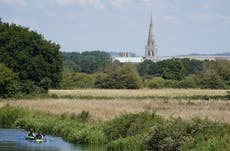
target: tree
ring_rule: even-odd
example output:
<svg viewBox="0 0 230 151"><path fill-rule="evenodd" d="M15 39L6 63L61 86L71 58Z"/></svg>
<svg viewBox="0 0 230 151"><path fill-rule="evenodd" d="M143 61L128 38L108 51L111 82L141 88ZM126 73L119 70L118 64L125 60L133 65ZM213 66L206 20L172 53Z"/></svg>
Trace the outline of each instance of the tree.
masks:
<svg viewBox="0 0 230 151"><path fill-rule="evenodd" d="M118 89L137 89L142 87L142 81L140 77L133 66L130 64L124 64L124 66L117 70L112 72L107 75L101 75L97 77L95 83L95 87L100 88Z"/></svg>
<svg viewBox="0 0 230 151"><path fill-rule="evenodd" d="M162 75L163 78L166 79L178 80L182 80L184 78L185 72L183 64L180 61L176 60L174 61L173 59L170 64L165 68L164 69Z"/></svg>
<svg viewBox="0 0 230 151"><path fill-rule="evenodd" d="M93 73L101 71L103 71L106 65L110 63L110 56L108 53L101 51L87 51L82 53L74 52L63 52L64 71L73 72L78 72L89 73Z"/></svg>
<svg viewBox="0 0 230 151"><path fill-rule="evenodd" d="M59 51L60 47L59 45L47 40L41 35L34 31L31 31L27 28L15 25L16 24L11 24L0 22L0 63L4 64L8 67L14 72L18 74L19 80L21 85L27 90L25 83L30 83L28 86L32 84L36 87L47 90L50 87L57 88L61 79L62 63L62 59L61 55Z"/></svg>
<svg viewBox="0 0 230 151"><path fill-rule="evenodd" d="M205 88L218 89L222 89L226 88L226 87L223 81L219 75L214 72L208 75L205 75L200 78L200 84L201 88Z"/></svg>
<svg viewBox="0 0 230 151"><path fill-rule="evenodd" d="M0 97L7 98L7 97L11 97L15 95L19 88L18 83L18 78L16 74L10 69L5 66L6 65L0 64Z"/></svg>
<svg viewBox="0 0 230 151"><path fill-rule="evenodd" d="M213 67L224 81L227 86L230 87L230 61L223 60L219 61L221 60L217 60L214 65L214 67Z"/></svg>

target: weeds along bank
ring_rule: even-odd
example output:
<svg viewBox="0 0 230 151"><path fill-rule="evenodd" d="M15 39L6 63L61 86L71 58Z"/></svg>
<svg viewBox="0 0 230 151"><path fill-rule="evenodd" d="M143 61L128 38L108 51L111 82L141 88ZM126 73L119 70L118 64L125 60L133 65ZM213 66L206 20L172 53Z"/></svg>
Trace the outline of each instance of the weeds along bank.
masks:
<svg viewBox="0 0 230 151"><path fill-rule="evenodd" d="M86 111L82 111L80 115L72 114L53 115L49 113L33 111L26 109L7 106L0 109L0 127L5 128L22 128L26 129L32 127L36 130L40 130L44 133L62 137L67 141L78 144L106 144L106 150L111 151L123 151L166 150L230 150L230 124L225 124L212 122L205 120L196 119L186 122L180 119L175 119L165 120L161 117L153 113L143 112L136 114L125 114L106 122L90 119L90 114Z"/></svg>

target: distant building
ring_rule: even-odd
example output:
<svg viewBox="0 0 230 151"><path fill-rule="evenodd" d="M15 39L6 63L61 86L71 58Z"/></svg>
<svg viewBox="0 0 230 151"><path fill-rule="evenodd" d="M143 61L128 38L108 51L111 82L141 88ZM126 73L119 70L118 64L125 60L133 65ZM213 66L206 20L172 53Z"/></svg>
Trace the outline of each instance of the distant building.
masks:
<svg viewBox="0 0 230 151"><path fill-rule="evenodd" d="M151 15L150 24L148 39L147 44L145 48L145 60L152 60L153 62L157 62L158 60L158 48L156 42L154 38L154 34L153 25L152 17Z"/></svg>
<svg viewBox="0 0 230 151"><path fill-rule="evenodd" d="M112 60L113 61L111 62L118 61L121 63L131 63L136 64L141 63L145 60L144 59L143 57L113 57Z"/></svg>
<svg viewBox="0 0 230 151"><path fill-rule="evenodd" d="M129 52L120 52L119 55L119 57L131 57L131 53Z"/></svg>
<svg viewBox="0 0 230 151"><path fill-rule="evenodd" d="M152 60L153 62L157 62L158 60L158 50L157 45L154 38L153 24L152 17L151 15L150 23L148 39L147 44L145 47L145 57L135 57L129 52L121 52L119 53L119 57L112 57L112 61L118 61L122 63L140 63L144 61L145 60Z"/></svg>

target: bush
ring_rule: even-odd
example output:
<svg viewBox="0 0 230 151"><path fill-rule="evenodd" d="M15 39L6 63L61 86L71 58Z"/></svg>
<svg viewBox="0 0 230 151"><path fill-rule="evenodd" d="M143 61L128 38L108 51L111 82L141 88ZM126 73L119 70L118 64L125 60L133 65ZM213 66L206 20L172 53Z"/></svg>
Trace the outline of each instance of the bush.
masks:
<svg viewBox="0 0 230 151"><path fill-rule="evenodd" d="M19 89L18 80L17 82L18 78L17 75L10 69L5 66L6 65L0 64L0 97L1 97L5 98L14 96L18 91Z"/></svg>
<svg viewBox="0 0 230 151"><path fill-rule="evenodd" d="M94 84L96 79L96 75L94 74L77 73L65 72L64 71L60 86L63 89L69 89L86 88L94 88Z"/></svg>
<svg viewBox="0 0 230 151"><path fill-rule="evenodd" d="M186 136L185 127L184 129L185 123L180 120L176 120L172 122L171 122L168 124L157 127L155 127L155 128L151 134L146 144L149 151L161 150L162 151L171 151L171 150L175 151L179 150L179 147L185 143L185 142L190 138Z"/></svg>
<svg viewBox="0 0 230 151"><path fill-rule="evenodd" d="M166 87L165 86L165 80L163 78L159 77L154 77L153 79L148 82L148 87L151 88L156 88L157 89Z"/></svg>
<svg viewBox="0 0 230 151"><path fill-rule="evenodd" d="M15 127L15 121L19 118L25 116L27 112L24 110L14 108L7 106L0 109L0 127L3 128L10 128Z"/></svg>
<svg viewBox="0 0 230 151"><path fill-rule="evenodd" d="M178 81L174 80L166 80L160 77L154 77L153 79L149 81L147 85L148 85L149 88L157 88L155 89L164 88L177 88L178 86Z"/></svg>
<svg viewBox="0 0 230 151"><path fill-rule="evenodd" d="M184 79L180 81L179 80L178 87L181 88L197 88L198 86L197 85L197 81L195 76L186 76L188 77L184 77L186 78Z"/></svg>
<svg viewBox="0 0 230 151"><path fill-rule="evenodd" d="M120 138L124 138L130 136L135 136L135 135L143 133L148 132L151 126L156 125L163 122L162 118L161 118L153 113L152 114L147 112L141 112L143 113L133 114L126 114L112 120L107 123L104 129L105 134L108 140L115 140Z"/></svg>
<svg viewBox="0 0 230 151"><path fill-rule="evenodd" d="M213 74L205 75L201 77L199 83L200 81L200 87L203 88L218 89L222 89L226 88L226 87L223 80L222 80L220 76L214 73Z"/></svg>
<svg viewBox="0 0 230 151"><path fill-rule="evenodd" d="M96 88L111 89L138 89L142 87L142 81L140 77L136 71L136 70L133 66L129 64L125 64L122 68L117 70L118 71L113 71L113 72L107 75L100 75L96 78L95 85Z"/></svg>
<svg viewBox="0 0 230 151"><path fill-rule="evenodd" d="M146 142L147 148L150 151L160 150L163 151L169 151L174 150L172 151L183 150L188 150L195 149L208 150L207 146L208 147L215 149L217 144L220 148L223 148L219 150L224 150L226 146L229 147L229 139L227 139L230 134L229 132L230 132L229 126L224 127L226 126L223 124L219 124L212 122L210 122L206 120L194 119L188 122L185 122L180 119L176 119L172 121L171 121L165 125L162 125L154 128L153 132L150 135ZM221 140L221 143L218 143L219 138L223 136L225 138Z"/></svg>
<svg viewBox="0 0 230 151"><path fill-rule="evenodd" d="M107 145L107 151L144 151L145 149L144 140L144 136L140 135L135 135L137 136L132 136L124 138L120 138L111 142Z"/></svg>

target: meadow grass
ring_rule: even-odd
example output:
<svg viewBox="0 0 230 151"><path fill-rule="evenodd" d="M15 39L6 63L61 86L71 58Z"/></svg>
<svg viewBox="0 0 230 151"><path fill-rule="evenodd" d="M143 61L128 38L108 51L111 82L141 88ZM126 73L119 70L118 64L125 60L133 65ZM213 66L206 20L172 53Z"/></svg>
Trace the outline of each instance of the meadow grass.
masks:
<svg viewBox="0 0 230 151"><path fill-rule="evenodd" d="M121 97L137 97L156 96L172 97L181 96L199 96L203 95L212 96L218 95L222 96L227 95L228 90L221 90L201 89L148 89L128 90L120 90L102 89L79 89L75 90L49 90L49 94L55 94L59 96L65 96L69 95L74 96L90 96L99 97L97 96L104 97L114 97L112 98Z"/></svg>
<svg viewBox="0 0 230 151"><path fill-rule="evenodd" d="M153 111L165 118L175 117L179 117L183 119L188 120L194 117L207 118L211 120L230 123L230 102L228 90L220 90L198 89L156 89L124 90L93 89L81 89L77 90L49 90L49 95L40 97L20 99L15 101L9 101L10 105L23 107L41 111L48 111L55 114L61 114L65 113L70 114L74 113L79 114L82 110L87 111L91 114L93 119L109 120L126 113L136 113L144 111ZM1 100L0 107L7 103Z"/></svg>
<svg viewBox="0 0 230 151"><path fill-rule="evenodd" d="M65 113L70 114L74 113L79 114L83 110L90 112L90 113L94 119L109 120L121 115L125 113L136 113L144 111L153 111L165 118L176 117L180 117L183 119L188 120L194 117L198 117L202 119L207 118L211 120L230 123L230 101L214 100L208 100L210 101L202 100L178 100L180 101L172 100L153 100L149 99L141 100L122 100L118 99L108 100L102 100L68 99L36 99L34 100L23 100L11 101L9 104L12 106L18 106L28 108L35 110L44 111L56 114L61 114Z"/></svg>

